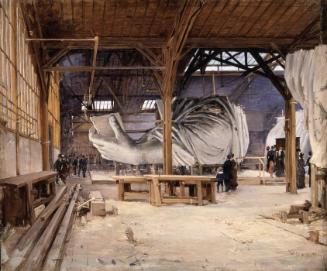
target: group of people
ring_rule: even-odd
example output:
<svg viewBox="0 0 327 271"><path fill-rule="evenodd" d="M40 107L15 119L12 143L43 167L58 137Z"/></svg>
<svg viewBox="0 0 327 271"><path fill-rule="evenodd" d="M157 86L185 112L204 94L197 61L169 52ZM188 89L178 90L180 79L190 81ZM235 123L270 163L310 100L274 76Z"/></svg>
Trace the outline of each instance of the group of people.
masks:
<svg viewBox="0 0 327 271"><path fill-rule="evenodd" d="M277 177L281 177L285 175L285 153L282 147L278 147L278 151L276 145L275 145L271 147L267 146L266 151L267 151L266 156L267 164L266 168L269 173L272 178L274 173L275 173Z"/></svg>
<svg viewBox="0 0 327 271"><path fill-rule="evenodd" d="M59 154L57 159L54 164L54 168L58 173L57 183L61 179L65 184L68 176L73 174L76 175L80 176L82 174L85 179L87 168L88 160L85 155L76 156L72 154L67 157L63 154Z"/></svg>
<svg viewBox="0 0 327 271"><path fill-rule="evenodd" d="M217 182L217 187L219 193L219 191L220 186L222 191L224 190L223 188L225 185L225 192L233 191L236 190L237 186L238 186L237 179L237 164L234 158L234 153L227 155L227 158L223 165L222 172L221 174L221 167L218 171L216 176Z"/></svg>
<svg viewBox="0 0 327 271"><path fill-rule="evenodd" d="M274 172L276 176L279 177L285 176L285 153L282 147L276 148L276 145L269 147L268 145L266 148L267 172L269 172L270 176L273 177ZM312 154L311 150L308 154L308 158L306 162L304 159L304 153L302 153L300 149L297 149L297 163L296 167L297 171L297 188L300 189L305 188L305 166L308 166L309 181L309 185L311 188L311 172L310 161Z"/></svg>

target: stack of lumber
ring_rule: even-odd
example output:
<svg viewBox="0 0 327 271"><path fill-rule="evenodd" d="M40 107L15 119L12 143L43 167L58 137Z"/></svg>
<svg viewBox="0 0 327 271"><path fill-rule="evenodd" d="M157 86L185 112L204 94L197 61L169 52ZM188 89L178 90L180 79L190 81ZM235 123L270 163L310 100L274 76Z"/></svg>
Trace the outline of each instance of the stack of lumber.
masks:
<svg viewBox="0 0 327 271"><path fill-rule="evenodd" d="M59 270L63 255L66 238L72 227L75 213L75 205L80 189L80 185L75 185L68 188L65 186L60 188L53 200L49 204L41 213L31 227L26 232L18 242L8 262L7 262L4 270L8 271L21 270L25 270L34 271L43 269L48 271L55 270Z"/></svg>

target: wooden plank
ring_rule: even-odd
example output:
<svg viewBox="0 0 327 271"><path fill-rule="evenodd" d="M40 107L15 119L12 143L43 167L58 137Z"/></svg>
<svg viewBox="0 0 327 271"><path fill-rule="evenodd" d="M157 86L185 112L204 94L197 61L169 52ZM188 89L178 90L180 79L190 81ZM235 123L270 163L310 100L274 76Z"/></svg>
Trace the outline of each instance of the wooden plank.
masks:
<svg viewBox="0 0 327 271"><path fill-rule="evenodd" d="M197 191L198 205L203 205L203 198L202 189L202 185L200 181L198 181L196 185Z"/></svg>
<svg viewBox="0 0 327 271"><path fill-rule="evenodd" d="M120 180L120 179L125 181L126 182L144 183L146 183L146 179L145 176L112 176L112 179L116 180Z"/></svg>
<svg viewBox="0 0 327 271"><path fill-rule="evenodd" d="M66 185L64 186L59 188L59 190L56 194L54 198L44 210L40 215L40 219L43 220L47 220L59 206L60 205L60 201L64 196L64 195L67 191L67 187ZM71 193L70 191L69 194Z"/></svg>
<svg viewBox="0 0 327 271"><path fill-rule="evenodd" d="M47 256L46 262L45 262L44 266L44 270L50 271L51 270L60 270L60 267L62 262L64 250L64 247L67 236L69 232L72 227L73 217L76 200L77 200L80 188L80 185L78 185L70 202L66 212L59 229L55 239Z"/></svg>
<svg viewBox="0 0 327 271"><path fill-rule="evenodd" d="M153 190L154 200L155 206L160 206L161 204L161 200L160 185L158 179L159 178L153 178L152 183L153 181Z"/></svg>
<svg viewBox="0 0 327 271"><path fill-rule="evenodd" d="M42 263L46 256L46 254L55 236L57 230L61 222L66 210L67 202L62 202L61 206L59 207L46 228L38 241L32 250L26 261L21 268L22 270L39 271L41 268Z"/></svg>
<svg viewBox="0 0 327 271"><path fill-rule="evenodd" d="M118 189L118 199L122 201L124 200L124 180L120 179L119 178Z"/></svg>
<svg viewBox="0 0 327 271"><path fill-rule="evenodd" d="M59 191L54 199L42 212L31 227L27 230L23 236L18 242L15 249L12 254L9 261L6 266L6 270L10 271L11 270L18 270L28 256L43 232L47 226L50 220L50 215L52 215L51 211L53 212L57 209L51 208L59 202L63 202L62 201L63 192L67 190L65 186L61 191ZM41 217L46 214L45 219Z"/></svg>
<svg viewBox="0 0 327 271"><path fill-rule="evenodd" d="M198 204L198 200L197 199L189 198L164 198L161 200L163 204L180 204L178 203L183 204Z"/></svg>
<svg viewBox="0 0 327 271"><path fill-rule="evenodd" d="M317 171L317 167L313 164L311 164L311 202L313 207L318 207L318 184L316 176Z"/></svg>

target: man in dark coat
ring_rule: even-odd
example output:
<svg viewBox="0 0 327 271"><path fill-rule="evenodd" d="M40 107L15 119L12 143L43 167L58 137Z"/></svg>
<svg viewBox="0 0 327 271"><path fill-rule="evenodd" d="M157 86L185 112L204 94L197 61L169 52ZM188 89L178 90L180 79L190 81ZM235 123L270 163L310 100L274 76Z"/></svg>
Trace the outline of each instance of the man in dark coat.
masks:
<svg viewBox="0 0 327 271"><path fill-rule="evenodd" d="M313 152L309 151L308 156L306 163L306 166L308 166L309 184L309 187L311 187L311 165L310 160L311 162L312 153Z"/></svg>
<svg viewBox="0 0 327 271"><path fill-rule="evenodd" d="M237 179L237 164L234 157L234 155L232 152L231 157L231 188L232 190L236 190L237 186L238 186Z"/></svg>
<svg viewBox="0 0 327 271"><path fill-rule="evenodd" d="M284 164L285 154L282 148L283 147L279 147L279 151L277 152L276 159L276 175L277 177L281 177L284 176L285 165Z"/></svg>
<svg viewBox="0 0 327 271"><path fill-rule="evenodd" d="M297 163L297 188L300 189L305 188L305 162L303 158L303 156L304 154L300 152L299 157Z"/></svg>
<svg viewBox="0 0 327 271"><path fill-rule="evenodd" d="M87 177L86 176L87 164L87 158L83 155L79 161L79 172L78 176L80 176L80 172L81 170L83 174L83 178Z"/></svg>
<svg viewBox="0 0 327 271"><path fill-rule="evenodd" d="M74 176L75 175L77 175L78 159L78 157L74 157L72 165L73 165Z"/></svg>
<svg viewBox="0 0 327 271"><path fill-rule="evenodd" d="M57 160L55 162L53 167L55 171L57 171L56 181L58 184L59 180L59 176L62 171L62 166L63 162L62 160L62 156L63 155L59 154Z"/></svg>
<svg viewBox="0 0 327 271"><path fill-rule="evenodd" d="M225 188L225 192L226 192L230 191L231 187L231 176L232 166L231 159L231 155L228 155L226 160L223 165L224 182Z"/></svg>

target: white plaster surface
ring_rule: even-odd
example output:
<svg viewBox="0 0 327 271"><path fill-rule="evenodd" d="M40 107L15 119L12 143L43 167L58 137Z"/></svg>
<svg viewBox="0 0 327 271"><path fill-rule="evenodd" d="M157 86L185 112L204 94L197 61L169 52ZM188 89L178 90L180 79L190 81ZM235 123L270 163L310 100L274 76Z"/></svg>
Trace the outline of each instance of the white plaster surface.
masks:
<svg viewBox="0 0 327 271"><path fill-rule="evenodd" d="M320 45L312 50L299 50L292 54L287 54L285 69L285 78L288 86L295 100L300 103L304 111L304 120L305 126L309 133L310 141L313 152L311 162L317 166L323 168L327 168L327 45Z"/></svg>
<svg viewBox="0 0 327 271"><path fill-rule="evenodd" d="M19 139L19 151L18 149L19 156L18 158L20 174L26 174L34 172L42 171L42 152L41 145L39 142L25 138L20 136ZM16 141L15 134L11 132L2 130L0 128L0 178L5 178L9 177L16 176Z"/></svg>
<svg viewBox="0 0 327 271"><path fill-rule="evenodd" d="M241 107L235 105L229 102L225 97L212 96L199 99L186 99L175 101L173 107L172 118L173 164L190 166L198 162L202 164L212 164L223 163L229 153L234 153L236 158L242 157L246 154L249 143L249 137L246 117ZM118 115L116 114L111 114L98 117L91 117L94 127L90 128L89 139L105 159L137 165L138 164L158 164L163 162L162 148L163 136L163 130L162 123L148 132L138 140L134 140L127 135ZM160 104L160 102L158 102L159 112L163 113Z"/></svg>

